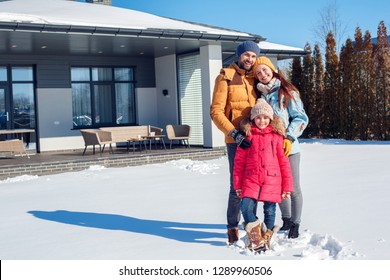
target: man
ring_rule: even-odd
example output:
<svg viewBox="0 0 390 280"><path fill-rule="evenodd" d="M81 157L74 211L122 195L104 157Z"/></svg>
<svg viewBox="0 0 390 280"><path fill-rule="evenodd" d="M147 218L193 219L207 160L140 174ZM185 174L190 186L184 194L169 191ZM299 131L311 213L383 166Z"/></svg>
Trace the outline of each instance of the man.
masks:
<svg viewBox="0 0 390 280"><path fill-rule="evenodd" d="M210 113L212 119L215 124L225 135L229 163L230 177L230 187L227 211L227 228L229 246L238 240L238 227L240 216L240 199L237 195L233 185L233 173L234 161L237 145L244 149L250 147L251 143L244 137L244 133L239 130L240 120L249 114L251 108L255 105L257 97L254 87L254 76L252 72L252 67L256 59L260 52L259 46L253 41L244 41L237 47L236 54L238 60L227 68L222 69L216 79Z"/></svg>

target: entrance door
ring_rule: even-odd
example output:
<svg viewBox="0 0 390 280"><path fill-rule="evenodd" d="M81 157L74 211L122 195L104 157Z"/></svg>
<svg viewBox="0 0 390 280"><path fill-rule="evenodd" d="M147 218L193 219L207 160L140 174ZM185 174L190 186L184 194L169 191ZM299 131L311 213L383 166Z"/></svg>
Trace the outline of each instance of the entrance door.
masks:
<svg viewBox="0 0 390 280"><path fill-rule="evenodd" d="M35 116L35 107L33 71L33 66L14 66L8 67L4 66L0 66L0 129L36 129ZM36 138L35 133L25 133L24 137L23 137L28 149L36 149ZM3 140L9 138L15 138L15 135L3 134L0 138Z"/></svg>

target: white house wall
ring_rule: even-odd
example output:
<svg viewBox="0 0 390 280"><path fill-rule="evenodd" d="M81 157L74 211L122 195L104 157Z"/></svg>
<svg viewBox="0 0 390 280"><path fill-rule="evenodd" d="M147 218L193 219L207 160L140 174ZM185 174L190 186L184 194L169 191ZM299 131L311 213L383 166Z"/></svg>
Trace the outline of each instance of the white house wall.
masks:
<svg viewBox="0 0 390 280"><path fill-rule="evenodd" d="M156 88L135 88L136 99L137 121L138 125L158 125L157 107L157 103Z"/></svg>
<svg viewBox="0 0 390 280"><path fill-rule="evenodd" d="M73 117L72 110L72 92L71 88L38 88L36 93L37 97L37 109L40 144L40 151L47 151L73 149L79 149L84 147L84 142L78 130L73 130L73 125L72 121Z"/></svg>
<svg viewBox="0 0 390 280"><path fill-rule="evenodd" d="M158 122L157 126L161 127L165 129L166 124L178 124L179 122L177 91L176 55L169 55L167 56L159 57L155 59L155 71L157 103L157 116ZM167 96L162 95L163 90L169 91Z"/></svg>

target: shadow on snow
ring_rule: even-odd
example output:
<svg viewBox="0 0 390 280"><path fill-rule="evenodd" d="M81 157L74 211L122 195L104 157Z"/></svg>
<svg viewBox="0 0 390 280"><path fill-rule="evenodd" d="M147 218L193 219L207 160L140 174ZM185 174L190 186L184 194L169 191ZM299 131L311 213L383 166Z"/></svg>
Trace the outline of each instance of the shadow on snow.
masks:
<svg viewBox="0 0 390 280"><path fill-rule="evenodd" d="M188 223L174 222L142 219L114 214L108 214L84 212L75 212L63 210L55 211L29 211L28 213L37 218L61 223L85 227L96 228L108 230L119 230L158 236L182 242L209 244L215 246L224 246L227 244L222 241L208 240L218 238L226 239L226 233L216 232L212 230L216 230L226 229L226 226L221 224L210 224ZM203 231L200 229L209 229L209 231Z"/></svg>

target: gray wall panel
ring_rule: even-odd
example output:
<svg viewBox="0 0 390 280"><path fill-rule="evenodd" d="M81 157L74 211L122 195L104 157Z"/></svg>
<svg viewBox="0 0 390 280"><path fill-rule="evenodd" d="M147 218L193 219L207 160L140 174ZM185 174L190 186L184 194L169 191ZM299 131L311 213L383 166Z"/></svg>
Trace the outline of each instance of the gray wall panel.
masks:
<svg viewBox="0 0 390 280"><path fill-rule="evenodd" d="M136 88L154 88L156 83L155 76L154 58L126 57L107 57L85 56L46 56L0 55L1 64L22 65L37 65L37 84L38 88L70 88L70 66L130 66L135 68Z"/></svg>

